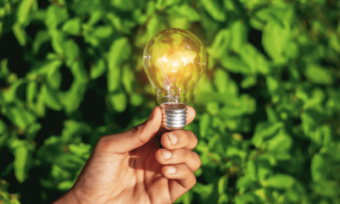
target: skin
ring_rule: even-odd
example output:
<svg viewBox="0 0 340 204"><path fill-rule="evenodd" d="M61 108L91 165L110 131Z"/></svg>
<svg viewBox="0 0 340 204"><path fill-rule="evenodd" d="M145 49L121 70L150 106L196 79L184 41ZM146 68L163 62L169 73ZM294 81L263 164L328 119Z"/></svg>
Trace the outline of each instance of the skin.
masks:
<svg viewBox="0 0 340 204"><path fill-rule="evenodd" d="M173 202L182 195L194 186L196 182L196 178L193 172L199 168L201 164L200 158L195 152L191 151L197 144L197 139L191 131L179 130L168 132L161 127L162 114L160 108L156 107L152 112L148 120L142 124L128 131L121 133L102 137L98 142L74 185L65 195L53 203L57 204L61 203L80 204L120 203L157 204L161 203L165 204ZM195 110L189 106L187 118L189 123L192 122L195 116ZM163 148L159 147L161 142Z"/></svg>

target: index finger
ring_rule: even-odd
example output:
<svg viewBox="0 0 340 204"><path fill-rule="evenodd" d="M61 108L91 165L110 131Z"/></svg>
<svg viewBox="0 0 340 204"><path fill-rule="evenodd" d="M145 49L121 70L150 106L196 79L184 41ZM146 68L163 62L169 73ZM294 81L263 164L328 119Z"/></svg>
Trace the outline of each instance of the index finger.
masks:
<svg viewBox="0 0 340 204"><path fill-rule="evenodd" d="M196 113L195 109L190 106L188 106L187 111L187 121L186 123L187 125L191 123L194 119L196 115Z"/></svg>

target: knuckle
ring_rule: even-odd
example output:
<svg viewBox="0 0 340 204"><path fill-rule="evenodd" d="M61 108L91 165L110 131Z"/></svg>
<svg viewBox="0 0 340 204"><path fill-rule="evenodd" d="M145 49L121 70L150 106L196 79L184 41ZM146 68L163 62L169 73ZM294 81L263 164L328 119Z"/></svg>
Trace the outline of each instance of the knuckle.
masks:
<svg viewBox="0 0 340 204"><path fill-rule="evenodd" d="M178 154L180 159L183 160L189 159L189 156L191 156L187 153L189 152L184 149L178 149Z"/></svg>
<svg viewBox="0 0 340 204"><path fill-rule="evenodd" d="M195 187L195 185L197 182L197 180L194 174L192 172L191 177L192 175L192 181L190 187L191 189L194 185Z"/></svg>
<svg viewBox="0 0 340 204"><path fill-rule="evenodd" d="M107 137L109 136L104 136L100 137L97 143L97 145L99 149L106 149L108 145L107 142Z"/></svg>
<svg viewBox="0 0 340 204"><path fill-rule="evenodd" d="M194 141L195 147L196 147L198 143L198 140L196 136L194 134L194 138L193 136L194 140Z"/></svg>
<svg viewBox="0 0 340 204"><path fill-rule="evenodd" d="M142 133L143 129L143 124L139 124L141 125L138 125L130 129L131 132L135 134L139 134Z"/></svg>
<svg viewBox="0 0 340 204"><path fill-rule="evenodd" d="M196 171L199 167L200 169L201 164L201 160L198 154L196 152L197 158L197 166Z"/></svg>
<svg viewBox="0 0 340 204"><path fill-rule="evenodd" d="M192 169L193 167L193 171L195 171L200 168L201 164L201 160L199 156L196 152L192 152L191 156L192 155L191 159L193 160L193 164Z"/></svg>
<svg viewBox="0 0 340 204"><path fill-rule="evenodd" d="M144 124L145 123L141 124L129 130L131 131L135 134L142 144L148 143L146 142L149 141L142 136L146 135L144 133Z"/></svg>
<svg viewBox="0 0 340 204"><path fill-rule="evenodd" d="M190 131L185 131L186 135L185 133L186 137L186 139L189 143L190 139L190 136L192 132Z"/></svg>

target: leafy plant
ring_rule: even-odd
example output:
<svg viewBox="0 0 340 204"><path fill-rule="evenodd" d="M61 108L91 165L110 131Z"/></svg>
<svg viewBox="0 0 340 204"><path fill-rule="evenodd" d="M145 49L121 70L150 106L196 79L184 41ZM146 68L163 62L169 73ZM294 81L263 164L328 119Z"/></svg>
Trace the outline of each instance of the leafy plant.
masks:
<svg viewBox="0 0 340 204"><path fill-rule="evenodd" d="M340 2L329 0L276 1L272 0L149 0L111 0L52 0L48 1L26 0L1 0L0 5L0 101L1 105L0 124L0 203L31 203L52 202L71 187L99 137L103 135L120 132L143 122L156 104L154 92L143 71L142 58L143 49L149 39L162 29L174 27L190 30L198 36L207 47L209 60L207 70L195 91L195 97L191 105L197 110L197 116L194 122L185 128L194 131L199 141L196 150L202 159L202 167L195 172L198 182L194 188L180 198L176 203L340 203L340 125L340 31L339 16Z"/></svg>

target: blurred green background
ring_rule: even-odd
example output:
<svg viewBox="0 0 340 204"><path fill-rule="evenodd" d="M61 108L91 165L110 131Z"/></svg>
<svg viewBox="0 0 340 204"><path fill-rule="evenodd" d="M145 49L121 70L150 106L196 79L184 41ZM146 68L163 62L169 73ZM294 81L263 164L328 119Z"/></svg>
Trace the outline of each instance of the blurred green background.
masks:
<svg viewBox="0 0 340 204"><path fill-rule="evenodd" d="M0 101L1 105L0 124L0 203L50 203L70 188L100 136L120 132L143 122L156 104L154 92L143 71L142 52L148 40L160 30L175 27L189 30L198 36L208 50L208 67L195 91L192 105L198 112L194 122L185 129L193 130L199 141L196 151L201 155L202 167L195 172L198 182L195 187L179 199L176 203L239 203L301 203L334 204L340 202L340 0L138 0L0 0Z"/></svg>

